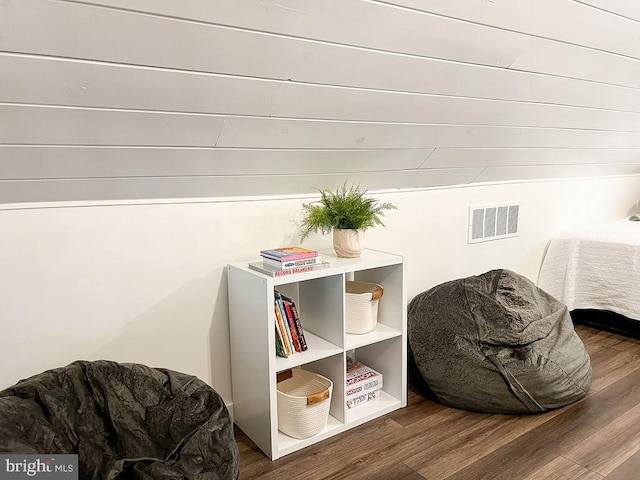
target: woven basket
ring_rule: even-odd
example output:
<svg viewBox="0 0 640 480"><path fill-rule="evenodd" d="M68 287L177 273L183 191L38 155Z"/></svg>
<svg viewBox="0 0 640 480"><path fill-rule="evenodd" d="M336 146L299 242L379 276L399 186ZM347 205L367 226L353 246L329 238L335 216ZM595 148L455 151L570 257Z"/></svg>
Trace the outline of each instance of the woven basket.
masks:
<svg viewBox="0 0 640 480"><path fill-rule="evenodd" d="M327 424L333 384L331 380L318 374L297 368L292 370L292 377L277 383L277 397L278 429L287 435L301 439L310 437L320 432Z"/></svg>
<svg viewBox="0 0 640 480"><path fill-rule="evenodd" d="M357 281L346 281L346 333L353 334L364 334L374 330L377 324L378 303L383 293L383 286L373 283Z"/></svg>

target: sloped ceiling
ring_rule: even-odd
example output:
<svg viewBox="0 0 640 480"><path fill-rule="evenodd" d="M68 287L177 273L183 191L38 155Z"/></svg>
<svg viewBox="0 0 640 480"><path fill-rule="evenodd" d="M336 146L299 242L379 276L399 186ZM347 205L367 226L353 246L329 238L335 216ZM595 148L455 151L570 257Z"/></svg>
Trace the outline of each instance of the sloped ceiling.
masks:
<svg viewBox="0 0 640 480"><path fill-rule="evenodd" d="M16 0L0 3L0 203L187 198L313 193L313 188L334 187L348 180L371 190L574 177L640 174L640 7L635 0L396 0L392 1L296 0L85 0Z"/></svg>

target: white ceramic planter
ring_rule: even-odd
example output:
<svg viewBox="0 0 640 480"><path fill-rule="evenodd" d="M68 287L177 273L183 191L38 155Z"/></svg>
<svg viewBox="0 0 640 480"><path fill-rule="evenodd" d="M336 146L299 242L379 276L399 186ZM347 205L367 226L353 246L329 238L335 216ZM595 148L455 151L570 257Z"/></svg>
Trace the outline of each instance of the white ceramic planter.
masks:
<svg viewBox="0 0 640 480"><path fill-rule="evenodd" d="M338 229L333 229L333 247L338 257L353 258L361 256L363 242L364 232L361 230L345 229L346 230Z"/></svg>

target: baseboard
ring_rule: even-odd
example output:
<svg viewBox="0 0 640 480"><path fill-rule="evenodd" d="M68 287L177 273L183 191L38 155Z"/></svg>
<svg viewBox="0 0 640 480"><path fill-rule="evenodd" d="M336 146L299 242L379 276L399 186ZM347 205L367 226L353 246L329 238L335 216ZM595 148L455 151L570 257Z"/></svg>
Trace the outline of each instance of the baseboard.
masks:
<svg viewBox="0 0 640 480"><path fill-rule="evenodd" d="M640 339L640 320L633 319L611 311L591 309L577 309L570 312L572 319L574 323L637 339Z"/></svg>

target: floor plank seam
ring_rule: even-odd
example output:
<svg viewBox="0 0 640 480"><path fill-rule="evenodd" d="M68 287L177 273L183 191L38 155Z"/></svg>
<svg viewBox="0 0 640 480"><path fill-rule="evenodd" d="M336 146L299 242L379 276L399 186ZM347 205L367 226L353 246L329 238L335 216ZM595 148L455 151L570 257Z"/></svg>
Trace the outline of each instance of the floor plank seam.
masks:
<svg viewBox="0 0 640 480"><path fill-rule="evenodd" d="M413 475L417 475L420 478L425 478L416 470L408 465L403 461L402 460L401 464L412 471L413 473ZM424 479L427 480L429 479Z"/></svg>
<svg viewBox="0 0 640 480"><path fill-rule="evenodd" d="M604 479L606 476L601 473L590 468L586 465L583 465L580 463L570 459L563 455L560 455L560 457L569 462L584 469L593 474L598 476L599 477Z"/></svg>

